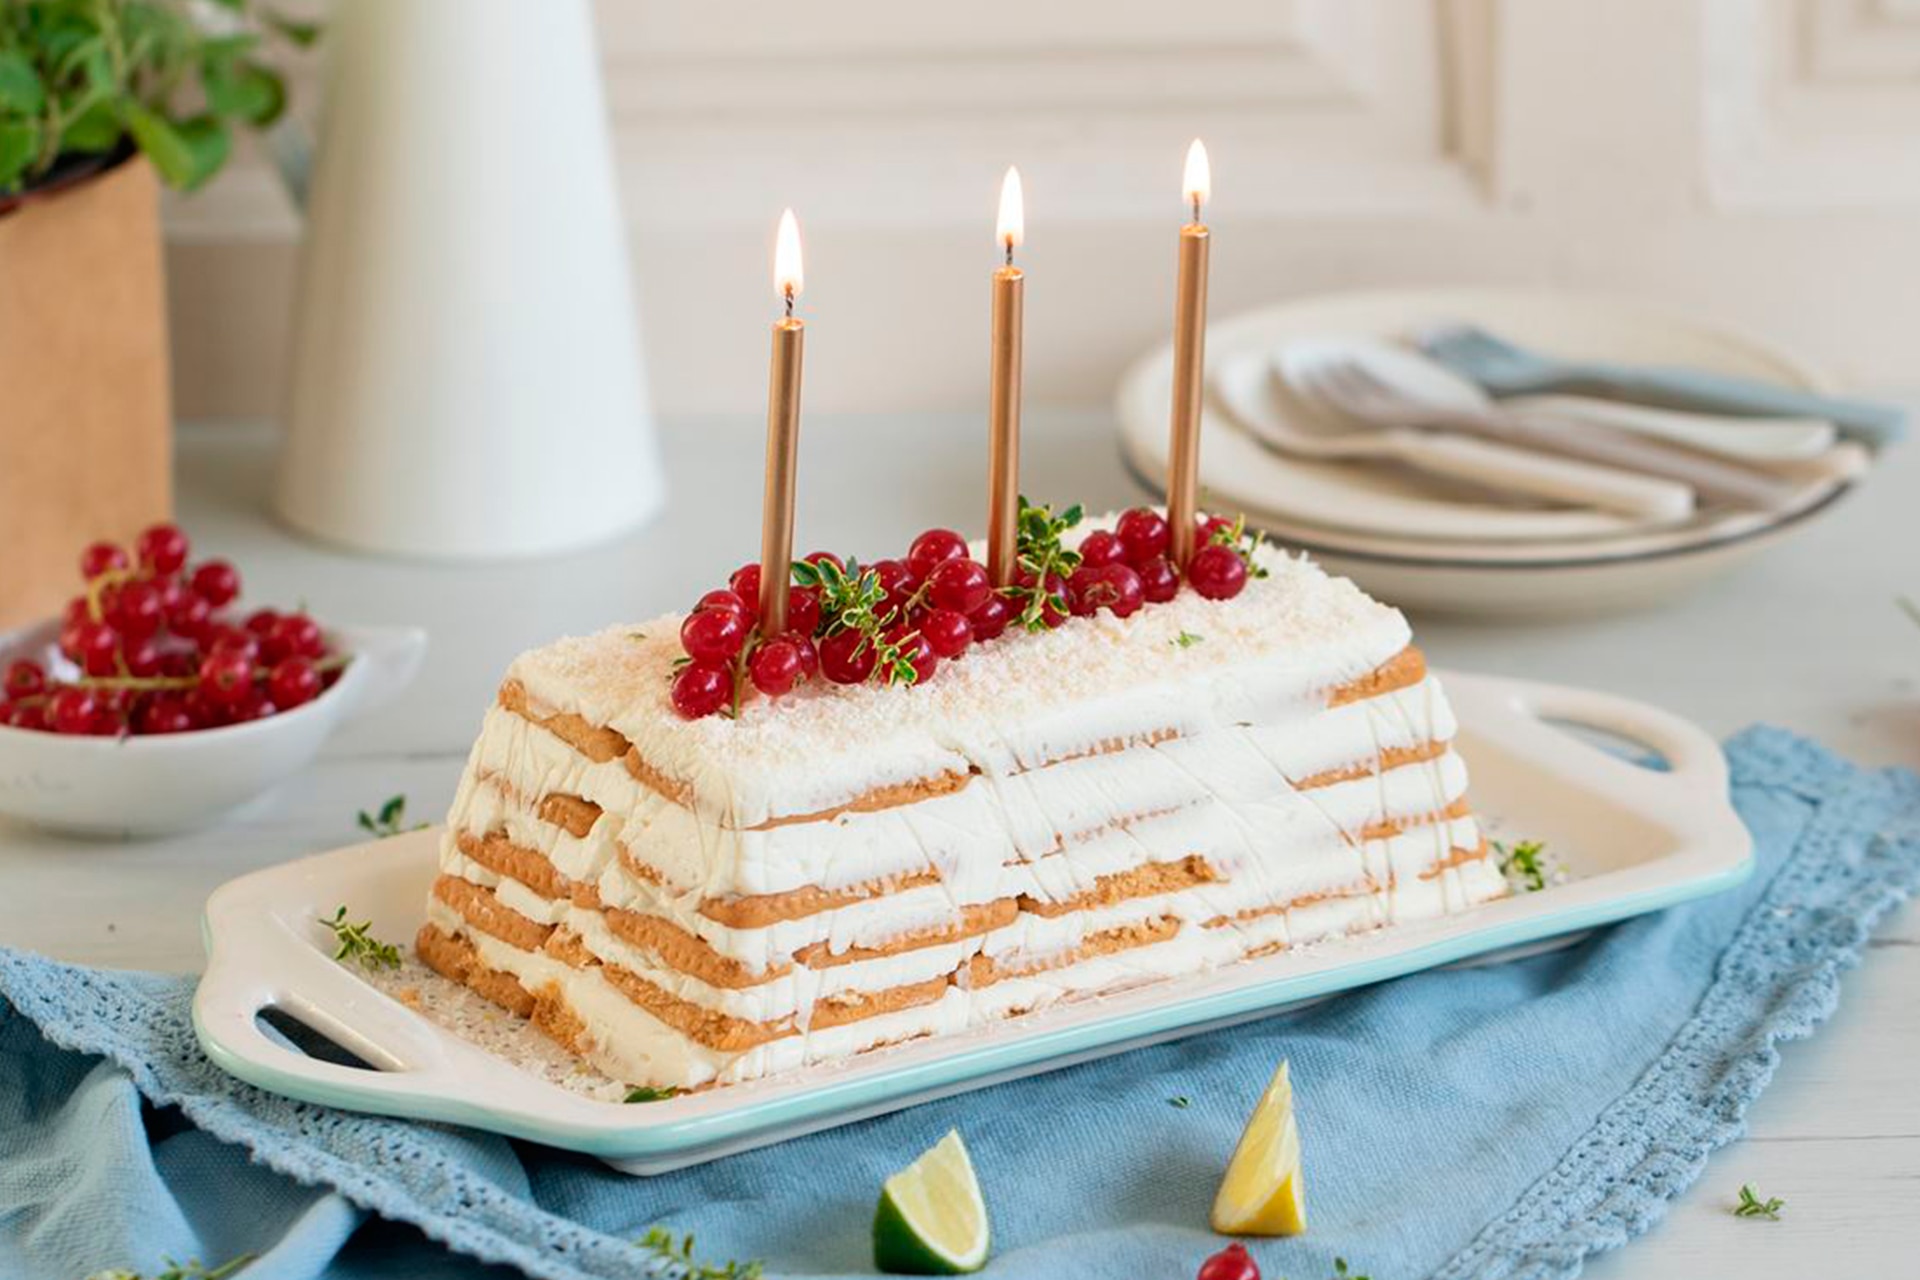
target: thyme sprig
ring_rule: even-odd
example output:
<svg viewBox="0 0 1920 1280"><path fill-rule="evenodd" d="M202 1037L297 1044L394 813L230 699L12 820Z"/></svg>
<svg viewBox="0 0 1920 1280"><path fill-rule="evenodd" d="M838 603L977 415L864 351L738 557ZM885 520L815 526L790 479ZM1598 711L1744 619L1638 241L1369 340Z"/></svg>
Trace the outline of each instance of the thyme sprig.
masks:
<svg viewBox="0 0 1920 1280"><path fill-rule="evenodd" d="M1499 841L1492 842L1500 872L1514 890L1520 892L1537 892L1567 879L1564 871L1542 841L1526 840L1509 846Z"/></svg>
<svg viewBox="0 0 1920 1280"><path fill-rule="evenodd" d="M1034 505L1023 495L1020 499L1020 514L1017 526L1016 557L1026 582L1003 588L1001 592L1021 608L1014 622L1031 633L1051 629L1047 619L1049 608L1062 615L1070 611L1063 584L1080 565L1080 553L1063 545L1062 537L1084 519L1084 508L1076 503L1055 516L1049 505ZM1057 590L1050 583L1060 584Z"/></svg>
<svg viewBox="0 0 1920 1280"><path fill-rule="evenodd" d="M403 960L396 945L377 940L370 934L371 920L354 923L347 920L347 906L341 905L333 918L315 918L334 934L337 944L333 958L340 962L355 962L368 971L400 968Z"/></svg>
<svg viewBox="0 0 1920 1280"><path fill-rule="evenodd" d="M899 619L902 610L889 606L877 572L850 561L845 568L824 557L816 561L794 561L792 571L796 584L819 589L824 638L845 631L856 631L862 638L854 650L855 656L870 646L875 654L875 673L887 684L915 684L919 675L901 641L912 636L887 637L889 631Z"/></svg>
<svg viewBox="0 0 1920 1280"><path fill-rule="evenodd" d="M406 798L404 794L397 794L389 797L374 814L362 809L357 816L357 824L362 830L382 839L424 829L431 824L422 821L410 827L405 825Z"/></svg>
<svg viewBox="0 0 1920 1280"><path fill-rule="evenodd" d="M1234 551L1246 565L1249 578L1254 579L1266 578L1270 573L1259 562L1257 553L1265 543L1265 535L1257 530L1249 532L1246 527L1246 518L1244 513L1237 516L1231 525L1221 525L1215 528L1207 540L1209 545L1224 546Z"/></svg>
<svg viewBox="0 0 1920 1280"><path fill-rule="evenodd" d="M689 1232L679 1238L667 1227L655 1226L649 1228L638 1244L656 1257L657 1265L647 1273L656 1280L759 1280L763 1275L763 1265L758 1259L744 1263L729 1261L722 1266L709 1266L693 1258L694 1236Z"/></svg>
<svg viewBox="0 0 1920 1280"><path fill-rule="evenodd" d="M1777 1197L1762 1199L1751 1184L1743 1184L1739 1191L1739 1202L1731 1211L1734 1216L1744 1218L1762 1218L1772 1221L1780 1221L1780 1212L1787 1202Z"/></svg>
<svg viewBox="0 0 1920 1280"><path fill-rule="evenodd" d="M254 1254L243 1254L216 1268L208 1269L196 1259L182 1264L170 1258L163 1259L164 1269L153 1276L152 1280L225 1280L254 1260ZM145 1280L144 1274L129 1269L115 1268L92 1273L86 1280Z"/></svg>
<svg viewBox="0 0 1920 1280"><path fill-rule="evenodd" d="M681 1091L678 1087L637 1086L630 1088L623 1100L626 1104L648 1103L670 1099L679 1095Z"/></svg>

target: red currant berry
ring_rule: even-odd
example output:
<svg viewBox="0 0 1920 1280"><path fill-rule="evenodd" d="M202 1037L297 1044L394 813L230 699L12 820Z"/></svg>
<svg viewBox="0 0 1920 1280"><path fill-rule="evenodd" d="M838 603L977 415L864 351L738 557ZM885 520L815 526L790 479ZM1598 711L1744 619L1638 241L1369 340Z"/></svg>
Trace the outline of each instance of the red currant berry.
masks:
<svg viewBox="0 0 1920 1280"><path fill-rule="evenodd" d="M1096 530L1085 537L1079 546L1082 567L1096 567L1121 563L1125 558L1125 547L1114 533L1103 530Z"/></svg>
<svg viewBox="0 0 1920 1280"><path fill-rule="evenodd" d="M199 641L206 639L212 630L213 607L207 599L191 591L181 591L167 613L167 626L172 633L185 639ZM238 634L252 635L242 631Z"/></svg>
<svg viewBox="0 0 1920 1280"><path fill-rule="evenodd" d="M47 685L45 669L38 663L24 658L13 662L6 669L3 688L5 696L10 699L22 699L39 695L45 691Z"/></svg>
<svg viewBox="0 0 1920 1280"><path fill-rule="evenodd" d="M830 681L842 684L855 684L865 682L872 674L876 661L874 648L859 631L848 629L829 635L819 643L818 652L821 671Z"/></svg>
<svg viewBox="0 0 1920 1280"><path fill-rule="evenodd" d="M882 559L869 566L868 570L875 574L884 595L880 609L883 619L887 612L901 608L919 585L919 579L903 561L892 559Z"/></svg>
<svg viewBox="0 0 1920 1280"><path fill-rule="evenodd" d="M1155 556L1142 561L1133 567L1141 582L1144 599L1149 603L1164 603L1175 598L1179 590L1180 580L1179 572L1166 556Z"/></svg>
<svg viewBox="0 0 1920 1280"><path fill-rule="evenodd" d="M141 678L153 677L160 673L161 653L155 641L150 637L127 640L121 653L128 675Z"/></svg>
<svg viewBox="0 0 1920 1280"><path fill-rule="evenodd" d="M284 710L302 705L316 697L321 689L321 679L309 660L295 656L278 663L269 674L266 694L277 707Z"/></svg>
<svg viewBox="0 0 1920 1280"><path fill-rule="evenodd" d="M730 589L715 589L704 594L695 605L695 612L710 609L720 609L738 613L744 621L751 621L754 611L737 593Z"/></svg>
<svg viewBox="0 0 1920 1280"><path fill-rule="evenodd" d="M1261 1273L1255 1261L1242 1243L1234 1242L1206 1259L1199 1270L1197 1280L1261 1280Z"/></svg>
<svg viewBox="0 0 1920 1280"><path fill-rule="evenodd" d="M63 624L68 626L78 623L92 620L93 616L90 602L86 596L79 596L70 599L62 615Z"/></svg>
<svg viewBox="0 0 1920 1280"><path fill-rule="evenodd" d="M272 662L291 657L320 658L326 651L324 635L317 622L303 612L281 615L262 643L262 654Z"/></svg>
<svg viewBox="0 0 1920 1280"><path fill-rule="evenodd" d="M898 647L900 659L915 671L914 683L923 684L930 680L937 670L940 660L924 633L912 627L898 626L886 634L887 642Z"/></svg>
<svg viewBox="0 0 1920 1280"><path fill-rule="evenodd" d="M1237 552L1231 548L1217 545L1205 545L1195 552L1187 568L1187 580L1204 599L1225 600L1237 596L1246 585L1248 575L1246 566Z"/></svg>
<svg viewBox="0 0 1920 1280"><path fill-rule="evenodd" d="M795 631L790 631L780 638L793 645L802 663L801 679L812 679L820 674L820 662L817 647L812 637Z"/></svg>
<svg viewBox="0 0 1920 1280"><path fill-rule="evenodd" d="M696 661L719 665L730 663L740 652L746 640L749 628L741 613L726 609L710 609L691 614L683 621L680 632L683 649Z"/></svg>
<svg viewBox="0 0 1920 1280"><path fill-rule="evenodd" d="M83 735L89 733L99 710L99 704L92 691L76 686L61 686L53 691L46 706L47 721L53 732L68 735Z"/></svg>
<svg viewBox="0 0 1920 1280"><path fill-rule="evenodd" d="M175 525L163 523L152 526L141 534L136 544L138 559L142 568L152 575L169 575L177 572L185 565L190 549L188 539Z"/></svg>
<svg viewBox="0 0 1920 1280"><path fill-rule="evenodd" d="M1200 515L1197 519L1196 547L1205 546L1211 543L1216 533L1230 533L1234 526L1234 521L1219 515Z"/></svg>
<svg viewBox="0 0 1920 1280"><path fill-rule="evenodd" d="M762 577L760 564L752 563L741 567L732 574L729 580L730 589L745 603L749 619L757 618Z"/></svg>
<svg viewBox="0 0 1920 1280"><path fill-rule="evenodd" d="M1129 617L1144 604L1144 594L1140 578L1133 569L1123 564L1114 563L1091 567L1083 566L1072 575L1068 585L1072 612L1077 616L1088 616L1103 607L1118 617Z"/></svg>
<svg viewBox="0 0 1920 1280"><path fill-rule="evenodd" d="M81 577L90 582L104 573L130 568L131 561L125 549L114 543L102 541L89 545L83 552L80 562Z"/></svg>
<svg viewBox="0 0 1920 1280"><path fill-rule="evenodd" d="M818 626L821 615L821 603L818 588L798 586L789 591L787 629L811 636Z"/></svg>
<svg viewBox="0 0 1920 1280"><path fill-rule="evenodd" d="M971 624L963 614L951 609L939 608L932 611L920 627L921 634L925 637L934 654L940 659L952 659L961 656L971 644L974 638Z"/></svg>
<svg viewBox="0 0 1920 1280"><path fill-rule="evenodd" d="M938 564L927 579L929 598L934 605L966 615L973 614L992 593L992 584L986 567L970 559L952 559Z"/></svg>
<svg viewBox="0 0 1920 1280"><path fill-rule="evenodd" d="M989 641L1001 636L1014 616L1014 610L1005 598L997 594L990 594L985 601L968 615L975 642Z"/></svg>
<svg viewBox="0 0 1920 1280"><path fill-rule="evenodd" d="M722 667L696 661L686 666L675 676L671 688L671 699L676 710L685 718L698 719L719 711L731 701L733 682L731 673Z"/></svg>
<svg viewBox="0 0 1920 1280"><path fill-rule="evenodd" d="M1160 513L1149 508L1136 508L1123 513L1116 524L1115 533L1122 545L1127 562L1137 566L1153 558L1166 555L1170 545L1170 526Z"/></svg>
<svg viewBox="0 0 1920 1280"><path fill-rule="evenodd" d="M804 556L804 562L817 566L823 561L831 562L838 569L844 571L845 563L841 556L831 552L817 551Z"/></svg>
<svg viewBox="0 0 1920 1280"><path fill-rule="evenodd" d="M925 580L937 566L950 560L967 558L968 546L964 538L954 531L936 528L928 530L917 537L912 543L906 558L906 565L916 579Z"/></svg>
<svg viewBox="0 0 1920 1280"><path fill-rule="evenodd" d="M219 608L231 603L241 593L241 579L231 563L217 559L207 561L196 567L189 580L192 592L206 599L212 607Z"/></svg>
<svg viewBox="0 0 1920 1280"><path fill-rule="evenodd" d="M770 697L779 697L789 692L804 673L803 661L797 647L785 638L775 638L759 645L748 660L748 674L756 689Z"/></svg>
<svg viewBox="0 0 1920 1280"><path fill-rule="evenodd" d="M1050 573L1047 578L1040 619L1047 628L1057 628L1069 615L1069 603L1066 579L1056 573ZM1035 585L1035 577L1031 572L1022 570L1016 578L1020 585L1029 589Z"/></svg>
<svg viewBox="0 0 1920 1280"><path fill-rule="evenodd" d="M44 704L36 703L8 703L4 708L0 718L0 724L5 724L15 728L37 731L47 731L49 727Z"/></svg>
<svg viewBox="0 0 1920 1280"><path fill-rule="evenodd" d="M133 731L138 734L166 734L190 731L196 727L196 723L184 699L175 696L161 695L147 702L139 709L132 722Z"/></svg>
<svg viewBox="0 0 1920 1280"><path fill-rule="evenodd" d="M199 672L200 688L214 704L228 708L235 707L251 691L253 678L253 665L248 657L238 652L216 650L203 660Z"/></svg>
<svg viewBox="0 0 1920 1280"><path fill-rule="evenodd" d="M278 708L265 692L257 688L250 688L228 709L227 722L237 724L268 718L278 713Z"/></svg>
<svg viewBox="0 0 1920 1280"><path fill-rule="evenodd" d="M113 628L102 622L86 621L64 629L61 638L61 650L89 676L102 677L117 674L116 656L120 646L120 636Z"/></svg>
<svg viewBox="0 0 1920 1280"><path fill-rule="evenodd" d="M197 675L202 656L196 648L163 650L161 657L159 675L171 678L185 678Z"/></svg>
<svg viewBox="0 0 1920 1280"><path fill-rule="evenodd" d="M243 624L245 630L257 636L263 636L272 630L280 616L275 610L262 608L248 615Z"/></svg>
<svg viewBox="0 0 1920 1280"><path fill-rule="evenodd" d="M107 610L107 621L129 639L150 636L157 632L165 619L163 592L151 581L136 580L126 583L113 593L111 604Z"/></svg>
<svg viewBox="0 0 1920 1280"><path fill-rule="evenodd" d="M216 625L208 631L205 646L209 654L220 653L229 653L241 655L251 664L260 658L262 650L262 640L252 632L229 626Z"/></svg>

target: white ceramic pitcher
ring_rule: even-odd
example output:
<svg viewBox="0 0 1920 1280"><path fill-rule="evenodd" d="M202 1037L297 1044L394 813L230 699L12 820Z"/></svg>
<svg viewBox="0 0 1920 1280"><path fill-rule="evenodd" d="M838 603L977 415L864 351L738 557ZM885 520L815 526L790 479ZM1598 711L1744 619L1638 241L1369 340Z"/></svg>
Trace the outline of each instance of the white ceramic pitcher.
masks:
<svg viewBox="0 0 1920 1280"><path fill-rule="evenodd" d="M339 0L327 25L328 81L318 155L312 175L276 505L288 523L320 538L370 552L448 558L498 558L542 554L597 541L645 520L663 502L665 486L643 388L640 348L591 13L585 0Z"/></svg>

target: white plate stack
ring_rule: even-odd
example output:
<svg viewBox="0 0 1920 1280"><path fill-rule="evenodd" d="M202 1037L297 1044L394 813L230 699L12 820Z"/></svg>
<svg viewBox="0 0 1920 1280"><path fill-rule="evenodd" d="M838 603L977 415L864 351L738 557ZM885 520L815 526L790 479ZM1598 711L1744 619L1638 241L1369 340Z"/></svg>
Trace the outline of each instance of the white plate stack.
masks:
<svg viewBox="0 0 1920 1280"><path fill-rule="evenodd" d="M1444 325L1467 323L1532 348L1575 359L1678 366L1821 391L1821 380L1804 366L1762 343L1714 324L1650 306L1589 297L1490 291L1344 294L1286 304L1213 323L1208 336L1208 393L1201 468L1204 509L1245 514L1279 543L1304 550L1393 604L1490 618L1568 616L1645 605L1674 595L1764 548L1832 507L1871 464L1872 452L1820 423L1648 414L1627 407L1612 426L1752 474L1775 494L1762 504L1643 485L1610 504L1527 496L1469 467L1407 457L1383 446L1388 434L1403 436L1416 452L1495 460L1503 447L1438 429L1390 433L1361 427L1332 405L1314 370L1342 364L1376 370L1444 400L1453 376L1418 353L1415 336ZM1117 407L1125 456L1142 480L1157 489L1164 485L1172 353L1164 348L1138 362L1121 381ZM1557 406L1597 418L1615 411L1607 402L1584 401Z"/></svg>

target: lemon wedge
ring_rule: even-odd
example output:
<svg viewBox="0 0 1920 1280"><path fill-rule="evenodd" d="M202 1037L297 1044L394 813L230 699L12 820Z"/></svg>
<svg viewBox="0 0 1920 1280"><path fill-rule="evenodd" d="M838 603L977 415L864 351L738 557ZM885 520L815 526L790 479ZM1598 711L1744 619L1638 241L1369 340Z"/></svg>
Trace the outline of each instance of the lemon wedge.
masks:
<svg viewBox="0 0 1920 1280"><path fill-rule="evenodd" d="M1294 1114L1288 1064L1283 1060L1256 1106L1233 1153L1211 1211L1210 1222L1216 1232L1233 1235L1283 1236L1300 1234L1307 1229L1300 1141Z"/></svg>

